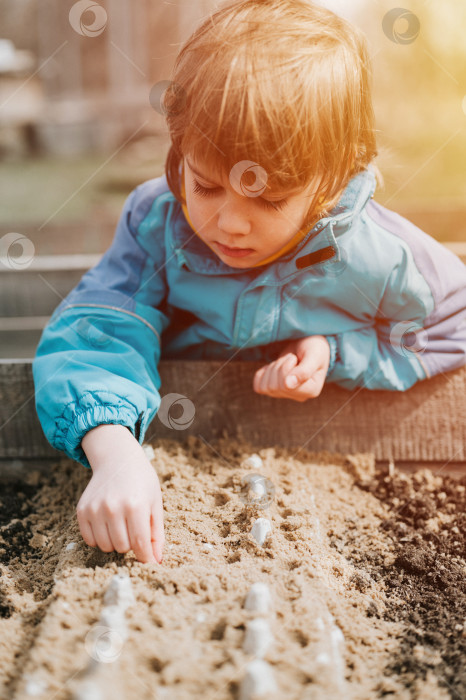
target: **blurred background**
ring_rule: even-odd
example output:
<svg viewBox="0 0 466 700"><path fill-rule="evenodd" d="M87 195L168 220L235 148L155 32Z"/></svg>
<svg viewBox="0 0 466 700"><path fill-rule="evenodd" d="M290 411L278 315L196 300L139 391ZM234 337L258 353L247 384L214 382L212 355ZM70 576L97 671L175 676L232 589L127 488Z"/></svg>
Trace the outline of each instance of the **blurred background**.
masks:
<svg viewBox="0 0 466 700"><path fill-rule="evenodd" d="M162 174L168 143L163 113L155 108L154 85L170 80L172 66L180 46L202 19L221 2L210 0L131 0L39 0L0 0L0 243L0 357L32 357L42 329L53 309L110 244L123 203L135 185ZM375 200L405 216L429 234L452 247L458 255L466 256L466 91L466 4L455 0L407 0L403 9L386 0L319 0L323 4L362 27L368 38L373 68L373 93L378 133L378 165L384 177L385 187L376 191Z"/></svg>

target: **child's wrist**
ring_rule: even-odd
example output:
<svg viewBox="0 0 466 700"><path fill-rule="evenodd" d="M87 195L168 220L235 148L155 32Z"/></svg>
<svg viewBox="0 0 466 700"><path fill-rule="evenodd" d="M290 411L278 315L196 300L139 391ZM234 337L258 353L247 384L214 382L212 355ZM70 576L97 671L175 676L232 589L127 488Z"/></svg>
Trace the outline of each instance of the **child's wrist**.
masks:
<svg viewBox="0 0 466 700"><path fill-rule="evenodd" d="M92 468L94 469L96 465L104 463L111 454L119 454L119 450L128 445L134 448L134 443L141 447L127 426L116 424L102 424L93 428L82 438L81 445Z"/></svg>

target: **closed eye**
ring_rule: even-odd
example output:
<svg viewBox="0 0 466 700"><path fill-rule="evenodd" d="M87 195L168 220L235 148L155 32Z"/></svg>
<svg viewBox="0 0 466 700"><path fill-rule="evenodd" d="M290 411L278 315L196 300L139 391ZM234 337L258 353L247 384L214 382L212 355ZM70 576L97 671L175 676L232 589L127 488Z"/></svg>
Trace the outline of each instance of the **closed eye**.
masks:
<svg viewBox="0 0 466 700"><path fill-rule="evenodd" d="M201 185L197 180L193 179L193 192L202 196L214 196L219 193L222 188L218 187L212 188L207 188ZM258 201L266 208L272 209L276 211L281 210L286 204L288 200L284 199L272 202L261 197L259 198L254 198Z"/></svg>
<svg viewBox="0 0 466 700"><path fill-rule="evenodd" d="M193 178L193 189L194 193L199 194L203 196L211 196L218 192L219 188L206 188L201 185L195 180Z"/></svg>

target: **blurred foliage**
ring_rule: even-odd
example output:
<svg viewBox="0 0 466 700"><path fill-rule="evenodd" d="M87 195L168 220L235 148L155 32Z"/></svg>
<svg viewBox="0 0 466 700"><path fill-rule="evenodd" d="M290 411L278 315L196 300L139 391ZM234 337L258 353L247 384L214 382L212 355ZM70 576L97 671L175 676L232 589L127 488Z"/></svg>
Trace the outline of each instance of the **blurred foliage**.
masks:
<svg viewBox="0 0 466 700"><path fill-rule="evenodd" d="M368 1L359 10L356 21L364 30L368 37L372 59L373 79L373 94L380 154L378 164L385 178L386 189L378 194L378 200L391 208L409 203L430 206L449 202L453 206L466 207L466 183L464 163L466 156L466 45L464 39L464 29L466 25L466 4L452 0L436 3L431 0L411 0L403 6L417 17L420 27L419 35L408 43L397 43L383 32L383 17L395 7L389 0ZM409 29L408 19L400 17L394 25L394 31L403 34Z"/></svg>

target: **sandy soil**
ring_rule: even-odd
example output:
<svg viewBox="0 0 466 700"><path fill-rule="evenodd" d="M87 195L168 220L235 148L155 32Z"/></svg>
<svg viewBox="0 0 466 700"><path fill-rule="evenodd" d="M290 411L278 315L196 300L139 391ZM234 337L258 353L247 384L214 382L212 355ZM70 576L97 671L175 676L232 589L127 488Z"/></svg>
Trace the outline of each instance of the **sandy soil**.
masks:
<svg viewBox="0 0 466 700"><path fill-rule="evenodd" d="M0 494L0 698L77 699L90 678L101 689L100 698L239 699L241 683L252 657L243 650L246 625L256 614L244 608L245 596L254 581L268 582L273 603L268 618L274 641L264 657L272 669L278 690L266 697L318 700L326 698L424 700L466 697L465 480L435 477L426 469L412 476L375 469L373 456L301 452L297 455L278 447L256 450L252 445L230 440L227 435L210 445L195 437L185 443L163 440L153 444L164 499L166 540L163 565L140 565L131 554L106 554L85 545L80 535L74 508L91 475L81 465L65 460L51 464L49 475L34 471L25 480L3 482ZM130 574L136 603L126 610L127 640L107 639L107 663L95 664L104 592L116 573ZM274 494L266 509L245 500L242 478L258 471L273 483ZM338 668L328 661L329 642L322 622L332 620L343 632L344 687L338 684ZM250 533L256 517L269 517L273 530L262 548ZM260 471L243 463L254 451L265 461Z"/></svg>

